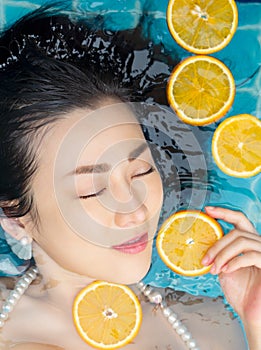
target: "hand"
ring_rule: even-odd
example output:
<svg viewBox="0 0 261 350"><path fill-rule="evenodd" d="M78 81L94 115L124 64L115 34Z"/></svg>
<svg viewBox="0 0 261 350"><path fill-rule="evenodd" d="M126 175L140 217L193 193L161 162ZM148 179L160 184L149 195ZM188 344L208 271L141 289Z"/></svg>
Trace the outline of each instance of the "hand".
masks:
<svg viewBox="0 0 261 350"><path fill-rule="evenodd" d="M212 247L208 251L202 261L203 265L208 265L213 264L210 272L214 274L219 274L220 282L225 295L228 301L241 318L244 323L246 329L258 329L261 333L261 238L251 223L242 213L217 207L216 208L206 207L206 213L210 216L216 219L221 219L234 225L234 229L222 238Z"/></svg>

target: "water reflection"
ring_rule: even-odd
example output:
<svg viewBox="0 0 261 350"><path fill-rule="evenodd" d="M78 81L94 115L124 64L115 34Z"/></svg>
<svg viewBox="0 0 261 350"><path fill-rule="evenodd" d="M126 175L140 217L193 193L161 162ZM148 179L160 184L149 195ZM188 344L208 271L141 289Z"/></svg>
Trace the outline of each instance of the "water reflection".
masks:
<svg viewBox="0 0 261 350"><path fill-rule="evenodd" d="M165 199L162 214L162 220L178 209L189 207L201 209L205 203L217 204L231 208L245 211L249 218L256 223L257 228L261 230L260 200L261 194L260 175L248 180L231 178L225 175L215 166L210 151L211 139L217 123L202 127L189 127L181 122L168 106L165 90L169 76L173 68L181 59L189 54L177 46L169 34L165 21L165 12L166 2L155 2L148 8L149 0L143 9L137 1L122 2L127 7L122 11L115 11L111 8L106 10L104 2L88 2L81 2L81 8L67 9L60 15L48 9L50 17L45 19L35 15L33 22L21 21L12 33L7 31L0 44L0 63L2 67L14 61L28 38L49 55L57 59L76 62L80 68L85 69L85 62L91 63L105 75L111 76L125 87L131 101L146 101L143 111L139 111L144 130L163 178ZM260 47L258 40L260 36L260 22L261 7L260 3L251 3L238 5L240 22L237 32L230 45L215 56L223 61L231 70L236 80L237 90L235 101L229 115L240 113L252 113L260 117L260 71L259 67ZM212 276L205 276L193 279L180 278L164 266L154 250L152 269L147 277L147 282L163 286L170 285L194 293L217 294L221 293L216 277ZM110 2L111 7L117 3Z"/></svg>

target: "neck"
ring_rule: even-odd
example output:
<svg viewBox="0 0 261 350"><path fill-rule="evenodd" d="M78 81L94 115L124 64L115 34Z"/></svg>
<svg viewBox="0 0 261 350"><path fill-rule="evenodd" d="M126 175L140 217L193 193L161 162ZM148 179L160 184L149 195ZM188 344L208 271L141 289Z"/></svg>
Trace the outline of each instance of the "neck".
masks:
<svg viewBox="0 0 261 350"><path fill-rule="evenodd" d="M38 269L41 276L41 284L37 287L37 291L41 293L42 297L46 299L45 301L53 305L57 308L65 311L66 310L70 312L73 304L74 299L79 291L95 280L87 276L83 276L65 269L60 266L49 256L47 254L37 243L34 243L33 250L34 258Z"/></svg>

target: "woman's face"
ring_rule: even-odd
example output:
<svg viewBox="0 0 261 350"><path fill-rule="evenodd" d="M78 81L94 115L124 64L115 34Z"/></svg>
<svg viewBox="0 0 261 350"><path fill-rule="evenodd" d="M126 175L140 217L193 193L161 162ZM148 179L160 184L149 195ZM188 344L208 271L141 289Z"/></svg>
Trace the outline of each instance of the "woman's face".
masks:
<svg viewBox="0 0 261 350"><path fill-rule="evenodd" d="M147 272L150 266L153 238L156 232L163 197L161 180L140 127L133 113L126 104L108 100L102 107L92 112L88 110L77 110L69 114L67 118L59 120L43 139L40 150L38 171L33 181L33 193L40 220L39 226L31 229L31 233L38 244L55 262L65 269L95 279L109 280L113 282L129 284L139 281Z"/></svg>

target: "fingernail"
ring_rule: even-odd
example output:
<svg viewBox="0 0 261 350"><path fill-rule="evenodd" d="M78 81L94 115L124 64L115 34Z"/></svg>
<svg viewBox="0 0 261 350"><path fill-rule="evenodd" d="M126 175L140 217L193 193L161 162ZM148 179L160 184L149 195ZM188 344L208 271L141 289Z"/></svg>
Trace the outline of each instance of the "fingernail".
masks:
<svg viewBox="0 0 261 350"><path fill-rule="evenodd" d="M208 265L210 260L208 256L206 256L202 259L201 263L204 265Z"/></svg>
<svg viewBox="0 0 261 350"><path fill-rule="evenodd" d="M215 207L211 206L207 206L205 207L206 209L211 211L215 209Z"/></svg>

